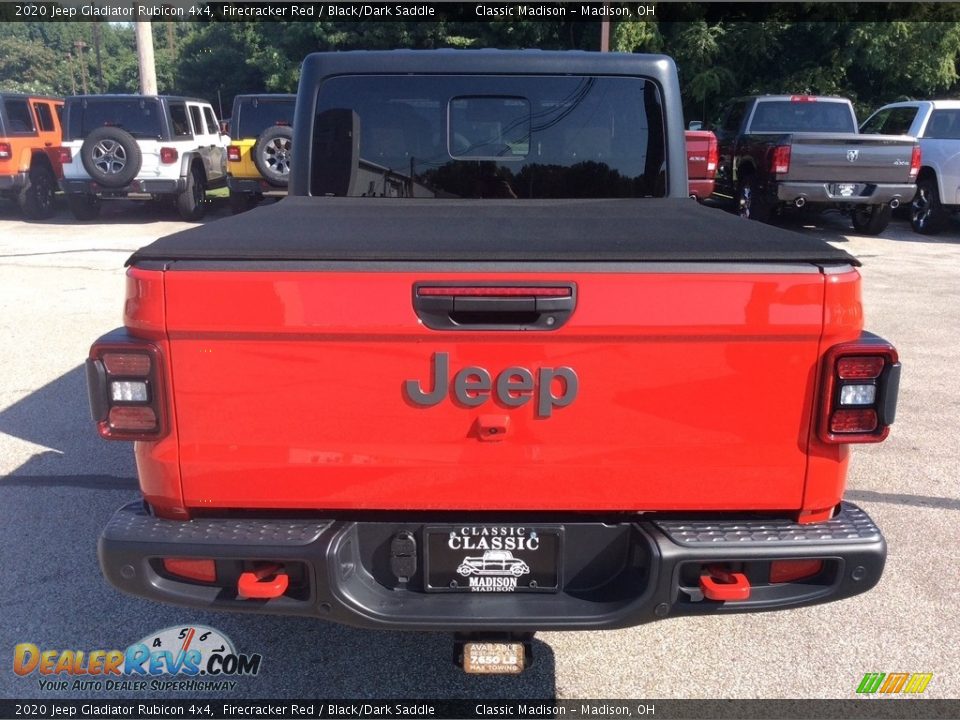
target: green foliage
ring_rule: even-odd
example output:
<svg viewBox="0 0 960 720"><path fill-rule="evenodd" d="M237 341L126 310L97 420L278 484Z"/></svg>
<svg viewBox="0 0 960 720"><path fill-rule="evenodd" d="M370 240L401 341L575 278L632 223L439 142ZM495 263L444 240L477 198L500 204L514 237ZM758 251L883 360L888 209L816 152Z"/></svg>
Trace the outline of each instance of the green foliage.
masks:
<svg viewBox="0 0 960 720"><path fill-rule="evenodd" d="M649 20L611 23L611 48L623 52L659 52L672 56L677 63L687 118L713 120L722 104L733 96L755 93L814 93L850 96L861 115L880 104L905 97L946 96L960 91L960 9L954 12L919 4L908 20L889 21L865 2L828 6L810 3L807 22L796 21L796 12L785 12L772 5L765 21L708 21L705 7L690 5L686 23ZM489 22L264 22L152 23L159 92L191 94L222 104L228 115L234 94L296 91L302 57L319 50L411 48L483 48L599 49L600 22L500 20ZM140 86L134 32L130 23L96 23L0 22L0 89L63 94L83 91L84 75L88 92L136 92Z"/></svg>
<svg viewBox="0 0 960 720"><path fill-rule="evenodd" d="M656 23L651 21L638 21L634 22L624 22L612 24L611 37L611 50L619 52L662 52L662 38Z"/></svg>
<svg viewBox="0 0 960 720"><path fill-rule="evenodd" d="M60 94L69 81L64 74L61 62L54 51L35 41L23 37L11 36L0 36L0 90L41 94Z"/></svg>

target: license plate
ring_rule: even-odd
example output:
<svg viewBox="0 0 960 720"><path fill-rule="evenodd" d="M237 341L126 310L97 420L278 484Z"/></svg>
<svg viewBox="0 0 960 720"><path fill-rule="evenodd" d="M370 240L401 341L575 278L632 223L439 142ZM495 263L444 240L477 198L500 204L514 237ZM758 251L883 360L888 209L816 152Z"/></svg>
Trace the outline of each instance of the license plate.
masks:
<svg viewBox="0 0 960 720"><path fill-rule="evenodd" d="M562 528L556 527L507 525L458 525L426 528L427 537L425 558L426 590L436 592L556 592L560 585L559 562L562 545Z"/></svg>
<svg viewBox="0 0 960 720"><path fill-rule="evenodd" d="M839 195L841 197L851 197L855 194L857 186L856 184L837 184L835 187L835 195Z"/></svg>

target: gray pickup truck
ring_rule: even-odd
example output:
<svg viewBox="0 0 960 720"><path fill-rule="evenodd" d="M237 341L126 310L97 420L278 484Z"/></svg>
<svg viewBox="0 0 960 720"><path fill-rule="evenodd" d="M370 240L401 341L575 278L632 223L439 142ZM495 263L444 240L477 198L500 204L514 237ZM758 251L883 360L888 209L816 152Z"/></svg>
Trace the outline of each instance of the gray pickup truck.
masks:
<svg viewBox="0 0 960 720"><path fill-rule="evenodd" d="M960 100L932 100L894 103L881 107L862 124L861 132L867 134L899 132L919 138L923 163L917 179L917 190L910 209L911 224L915 232L931 235L944 230L950 214L960 210Z"/></svg>
<svg viewBox="0 0 960 720"><path fill-rule="evenodd" d="M849 213L855 230L868 234L881 233L888 223L893 209L914 197L920 164L920 148L915 138L903 135L862 135L858 133L855 113L848 99L832 97L770 95L739 98L726 106L714 131L718 138L719 158L715 196L733 204L741 216L766 221L785 206L835 207Z"/></svg>

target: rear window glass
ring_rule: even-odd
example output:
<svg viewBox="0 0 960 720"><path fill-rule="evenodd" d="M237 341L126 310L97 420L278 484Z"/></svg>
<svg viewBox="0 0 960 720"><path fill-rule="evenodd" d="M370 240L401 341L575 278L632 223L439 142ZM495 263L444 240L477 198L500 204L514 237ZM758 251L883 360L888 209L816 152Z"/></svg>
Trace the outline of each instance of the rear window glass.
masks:
<svg viewBox="0 0 960 720"><path fill-rule="evenodd" d="M313 195L329 195L450 198L601 198L661 196L665 194L665 148L660 94L654 82L638 77L541 76L346 76L326 79L319 91L314 132L311 186Z"/></svg>
<svg viewBox="0 0 960 720"><path fill-rule="evenodd" d="M848 106L844 103L815 101L785 101L766 101L758 102L750 124L750 132L848 132L853 133L857 131L853 116Z"/></svg>
<svg viewBox="0 0 960 720"><path fill-rule="evenodd" d="M953 140L960 139L960 109L939 109L934 111L923 134L923 138L934 139L944 139Z"/></svg>
<svg viewBox="0 0 960 720"><path fill-rule="evenodd" d="M200 109L194 105L189 105L189 110L193 123L194 133L197 135L201 135L206 134L202 123L202 119Z"/></svg>
<svg viewBox="0 0 960 720"><path fill-rule="evenodd" d="M891 134L895 135L908 134L917 112L917 107L897 107L879 111L869 118L860 129L863 134Z"/></svg>
<svg viewBox="0 0 960 720"><path fill-rule="evenodd" d="M192 138L192 133L187 115L186 106L182 101L175 103L170 103L169 109L173 134L175 137Z"/></svg>
<svg viewBox="0 0 960 720"><path fill-rule="evenodd" d="M37 119L41 130L45 132L55 131L53 117L48 104L44 103L35 103L34 105L37 115Z"/></svg>
<svg viewBox="0 0 960 720"><path fill-rule="evenodd" d="M207 134L219 134L219 127L215 117L211 108L207 107L203 107L203 113L206 126L206 130Z"/></svg>
<svg viewBox="0 0 960 720"><path fill-rule="evenodd" d="M130 98L132 99L90 100L80 100L69 112L70 133L73 138L83 138L96 129L103 127L118 127L138 138L162 138L161 112L158 100L149 98Z"/></svg>
<svg viewBox="0 0 960 720"><path fill-rule="evenodd" d="M724 131L735 133L739 131L748 103L747 101L737 101L730 106L717 125Z"/></svg>
<svg viewBox="0 0 960 720"><path fill-rule="evenodd" d="M19 98L6 98L4 103L5 105L5 116L4 131L12 134L23 133L31 133L36 131L27 100Z"/></svg>
<svg viewBox="0 0 960 720"><path fill-rule="evenodd" d="M232 126L231 131L236 138L256 138L265 130L278 124L292 126L295 104L295 99L283 100L264 100L255 98L242 101L237 110L236 117L232 119Z"/></svg>

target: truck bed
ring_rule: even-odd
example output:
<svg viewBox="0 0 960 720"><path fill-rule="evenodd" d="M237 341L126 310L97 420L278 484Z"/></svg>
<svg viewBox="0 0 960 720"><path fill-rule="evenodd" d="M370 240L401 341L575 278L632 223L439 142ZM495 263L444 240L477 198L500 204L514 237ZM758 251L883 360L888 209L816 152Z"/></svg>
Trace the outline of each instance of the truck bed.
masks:
<svg viewBox="0 0 960 720"><path fill-rule="evenodd" d="M458 509L468 486L473 509L564 509L605 510L711 508L796 509L802 504L816 367L824 334L825 265L841 266L831 276L836 286L856 287L855 259L818 239L740 220L685 199L658 201L481 202L292 198L270 207L163 238L134 255L135 280L161 290L172 381L176 388L176 425L183 500L188 507ZM461 303L483 305L481 286L496 286L531 307L530 315L460 314ZM530 286L570 292L567 316L528 298ZM527 393L508 397L503 386L529 376ZM498 442L483 442L493 426ZM442 293L424 299L424 286ZM705 472L716 490L702 488ZM467 387L477 378L487 391Z"/></svg>
<svg viewBox="0 0 960 720"><path fill-rule="evenodd" d="M139 265L149 261L367 261L489 262L504 261L537 262L687 262L812 263L860 265L855 258L819 239L783 229L755 224L696 204L688 198L636 200L453 200L289 197L279 203L167 236L137 251L127 264Z"/></svg>

